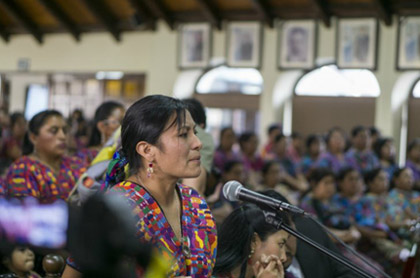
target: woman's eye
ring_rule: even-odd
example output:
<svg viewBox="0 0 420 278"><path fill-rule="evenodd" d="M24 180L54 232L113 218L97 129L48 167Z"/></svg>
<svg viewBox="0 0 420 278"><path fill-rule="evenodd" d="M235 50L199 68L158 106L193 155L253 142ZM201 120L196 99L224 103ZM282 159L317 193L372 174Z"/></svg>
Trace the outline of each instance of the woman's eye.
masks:
<svg viewBox="0 0 420 278"><path fill-rule="evenodd" d="M178 136L186 138L188 135L187 133L183 133Z"/></svg>

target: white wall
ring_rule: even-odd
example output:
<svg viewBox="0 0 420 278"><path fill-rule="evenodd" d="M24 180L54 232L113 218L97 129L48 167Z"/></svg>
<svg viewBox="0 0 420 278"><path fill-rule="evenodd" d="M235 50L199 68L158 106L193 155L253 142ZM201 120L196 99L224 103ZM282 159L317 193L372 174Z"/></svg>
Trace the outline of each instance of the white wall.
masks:
<svg viewBox="0 0 420 278"><path fill-rule="evenodd" d="M119 70L129 72L143 72L147 74L146 85L146 94L155 93L172 94L175 82L180 73L177 67L177 35L175 31L170 31L164 23L160 21L157 32L139 32L123 33L122 42L118 43L107 33L83 34L81 42L76 43L70 35L46 35L44 45L39 45L30 35L17 35L12 37L9 43L0 42L0 71L16 71L18 58L29 58L31 62L31 71L35 72L44 71L89 72L101 70ZM379 52L378 68L375 74L378 79L382 93L377 101L375 123L386 135L398 136L394 131L391 109L392 89L400 74L395 70L396 34L397 25L395 20L393 26L389 27L380 24L378 48ZM284 72L280 72L277 68L277 33L275 29L264 28L263 56L261 72L264 79L264 92L261 98L261 134L265 134L266 127L272 122L281 120L282 105L275 109L273 105L273 94L274 88L282 87L277 82L280 75L284 77ZM335 57L335 49L336 21L333 19L331 28L326 28L322 22L318 24L318 57L325 58ZM224 57L226 50L226 35L224 31L214 30L213 35L213 57ZM18 87L12 89L12 100L14 109L22 108L24 101L22 92ZM292 92L281 92L284 94Z"/></svg>

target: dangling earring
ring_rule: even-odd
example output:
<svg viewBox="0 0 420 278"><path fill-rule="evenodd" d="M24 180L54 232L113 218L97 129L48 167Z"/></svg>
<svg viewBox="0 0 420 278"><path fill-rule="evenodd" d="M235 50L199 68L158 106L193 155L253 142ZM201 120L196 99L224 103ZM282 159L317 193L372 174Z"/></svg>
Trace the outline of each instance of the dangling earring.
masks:
<svg viewBox="0 0 420 278"><path fill-rule="evenodd" d="M251 259L251 258L255 251L256 250L252 249L251 248L250 253L248 256L249 259Z"/></svg>
<svg viewBox="0 0 420 278"><path fill-rule="evenodd" d="M151 163L149 163L147 170L147 178L150 178L154 171L153 170L153 164Z"/></svg>

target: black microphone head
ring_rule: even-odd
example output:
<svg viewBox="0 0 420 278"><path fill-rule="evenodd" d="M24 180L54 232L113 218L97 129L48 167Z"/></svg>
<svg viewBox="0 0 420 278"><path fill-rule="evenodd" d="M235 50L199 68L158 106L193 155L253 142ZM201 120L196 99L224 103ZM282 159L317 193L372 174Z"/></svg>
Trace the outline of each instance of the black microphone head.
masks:
<svg viewBox="0 0 420 278"><path fill-rule="evenodd" d="M234 180L226 182L223 188L223 193L224 197L230 201L238 201L237 195L239 190L244 187L237 181Z"/></svg>

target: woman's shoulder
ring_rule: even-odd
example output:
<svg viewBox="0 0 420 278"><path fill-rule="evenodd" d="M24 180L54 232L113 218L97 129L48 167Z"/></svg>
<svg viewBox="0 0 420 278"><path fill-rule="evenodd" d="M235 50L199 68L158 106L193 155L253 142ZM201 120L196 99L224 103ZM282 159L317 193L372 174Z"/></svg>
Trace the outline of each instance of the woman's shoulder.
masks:
<svg viewBox="0 0 420 278"><path fill-rule="evenodd" d="M16 160L11 164L9 169L20 169L29 168L29 166L36 165L37 165L37 167L42 165L39 161L29 156L25 156L27 155L21 157Z"/></svg>
<svg viewBox="0 0 420 278"><path fill-rule="evenodd" d="M186 185L179 183L176 185L178 186L183 197L184 198L200 200L201 202L206 203L204 198L193 188L187 185Z"/></svg>
<svg viewBox="0 0 420 278"><path fill-rule="evenodd" d="M118 183L109 190L108 193L115 193L120 194L133 201L137 203L139 203L147 201L149 204L154 202L154 200L152 196L141 186L135 183L128 181L123 181Z"/></svg>

